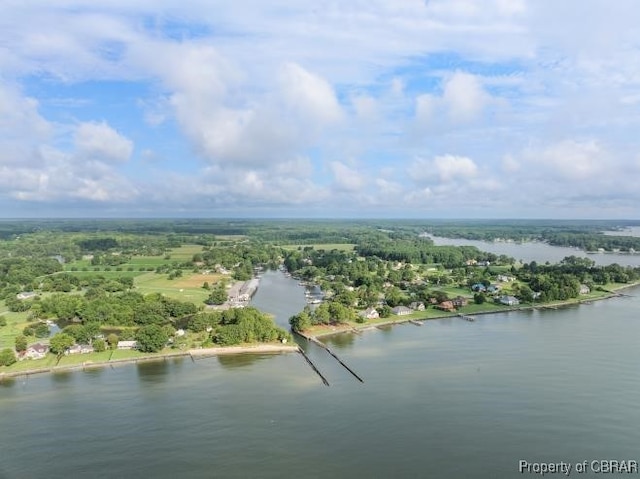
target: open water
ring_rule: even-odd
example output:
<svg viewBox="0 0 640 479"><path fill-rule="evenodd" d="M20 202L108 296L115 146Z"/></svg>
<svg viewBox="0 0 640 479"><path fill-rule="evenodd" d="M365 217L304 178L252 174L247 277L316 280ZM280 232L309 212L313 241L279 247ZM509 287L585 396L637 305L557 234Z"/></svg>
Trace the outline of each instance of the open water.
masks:
<svg viewBox="0 0 640 479"><path fill-rule="evenodd" d="M303 343L309 355L331 384L327 388L298 354L223 357L197 360L186 359L20 378L0 383L0 478L111 478L423 478L519 478L519 460L574 463L605 459L640 460L640 288L623 297L559 310L520 312L480 316L472 323L460 319L432 320L419 327L409 324L328 338L333 350L366 381L360 384L321 348ZM281 325L304 305L303 289L293 280L271 271L264 276L253 304L273 313ZM571 477L600 477L592 469L579 475L573 470Z"/></svg>

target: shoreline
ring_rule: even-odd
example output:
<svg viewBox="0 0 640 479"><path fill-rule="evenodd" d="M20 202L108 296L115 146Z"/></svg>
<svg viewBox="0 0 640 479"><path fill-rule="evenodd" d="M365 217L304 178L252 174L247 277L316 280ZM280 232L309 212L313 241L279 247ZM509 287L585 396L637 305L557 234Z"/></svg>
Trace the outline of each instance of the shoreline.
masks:
<svg viewBox="0 0 640 479"><path fill-rule="evenodd" d="M420 322L452 318L458 318L462 316L473 316L493 314L498 314L521 311L544 310L555 310L576 305L585 304L589 304L595 301L600 301L625 296L620 291L631 288L640 286L640 281L627 284L608 290L603 290L606 294L601 297L569 300L558 302L554 302L537 305L532 304L528 305L514 306L492 310L473 312L467 313L461 312L445 314L427 317L416 317L391 319L373 324L362 323L341 325L335 326L335 331L321 331L315 334L310 334L303 332L295 332L299 335L309 341L320 338L349 333L353 333L358 334L362 332L380 327L409 323L412 321L418 321Z"/></svg>
<svg viewBox="0 0 640 479"><path fill-rule="evenodd" d="M90 360L84 362L80 364L57 366L43 367L16 371L0 372L0 382L7 379L23 376L29 376L38 374L64 372L83 371L89 369L93 369L146 362L165 361L168 359L190 357L192 360L209 358L221 355L248 354L276 354L298 352L299 348L297 345L271 344L259 344L255 345L232 346L194 349L177 352L169 352L137 357L94 362Z"/></svg>

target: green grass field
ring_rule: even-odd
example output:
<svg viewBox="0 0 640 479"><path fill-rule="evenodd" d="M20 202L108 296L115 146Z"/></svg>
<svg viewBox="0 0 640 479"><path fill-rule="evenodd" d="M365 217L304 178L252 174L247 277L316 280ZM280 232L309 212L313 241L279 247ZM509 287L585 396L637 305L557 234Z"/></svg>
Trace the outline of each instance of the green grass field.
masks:
<svg viewBox="0 0 640 479"><path fill-rule="evenodd" d="M22 331L29 321L27 320L28 312L23 312L19 313L9 312L3 300L0 303L0 315L6 319L8 325L0 327L0 349L9 348L13 348L15 343L15 337L21 334ZM37 342L32 337L30 342Z"/></svg>
<svg viewBox="0 0 640 479"><path fill-rule="evenodd" d="M189 301L199 305L203 304L203 301L209 296L210 292L201 287L204 281L209 281L212 285L212 281L208 276L202 275L202 282L195 286L188 286L179 278L172 280L167 279L167 274L146 273L135 277L134 282L136 290L143 294L156 293L161 293L170 298L185 301Z"/></svg>

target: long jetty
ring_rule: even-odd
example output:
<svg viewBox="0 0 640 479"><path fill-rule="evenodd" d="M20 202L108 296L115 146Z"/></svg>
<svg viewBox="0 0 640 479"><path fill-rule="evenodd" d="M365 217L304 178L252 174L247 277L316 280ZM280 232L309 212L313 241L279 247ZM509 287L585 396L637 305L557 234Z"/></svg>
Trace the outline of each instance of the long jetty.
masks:
<svg viewBox="0 0 640 479"><path fill-rule="evenodd" d="M359 381L364 384L364 380L347 365L328 347L323 343L313 336L309 336L308 339L327 351L330 355L334 357L338 362L341 365Z"/></svg>
<svg viewBox="0 0 640 479"><path fill-rule="evenodd" d="M298 347L298 350L300 354L301 354L312 369L321 379L324 385L326 386L330 386L329 382L327 380L322 374L311 360L306 354L302 348Z"/></svg>

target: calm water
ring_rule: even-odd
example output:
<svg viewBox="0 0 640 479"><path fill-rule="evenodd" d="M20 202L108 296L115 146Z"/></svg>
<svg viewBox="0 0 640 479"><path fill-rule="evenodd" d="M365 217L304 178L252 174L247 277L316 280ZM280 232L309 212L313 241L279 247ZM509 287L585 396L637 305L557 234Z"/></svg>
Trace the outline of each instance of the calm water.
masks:
<svg viewBox="0 0 640 479"><path fill-rule="evenodd" d="M409 324L330 339L331 347L366 380L361 385L321 349L309 347L309 353L332 385L326 388L299 355L245 356L161 362L64 374L46 375L0 383L0 478L64 477L245 478L261 477L360 478L408 477L479 478L523 477L517 472L518 459L575 462L596 459L639 459L640 389L640 289L628 291L632 296L559 310L480 316L472 323L456 319L429 321L422 328ZM301 287L278 273L267 273L253 303L273 313L282 324L305 303Z"/></svg>
<svg viewBox="0 0 640 479"><path fill-rule="evenodd" d="M545 243L537 242L512 243L508 242L492 242L430 236L436 245L474 246L483 251L490 252L498 255L503 254L525 262L535 261L539 263L551 262L556 263L568 256L587 257L595 261L596 265L607 265L615 263L626 266L640 266L640 253L632 254L600 253L590 254L575 248L553 246Z"/></svg>

